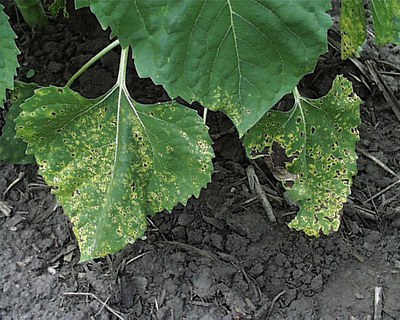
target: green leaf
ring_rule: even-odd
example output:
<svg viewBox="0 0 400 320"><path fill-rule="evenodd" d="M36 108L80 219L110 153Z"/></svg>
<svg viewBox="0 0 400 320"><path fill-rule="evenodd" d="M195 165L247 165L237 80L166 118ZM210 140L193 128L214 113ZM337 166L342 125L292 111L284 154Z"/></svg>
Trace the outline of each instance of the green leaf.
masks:
<svg viewBox="0 0 400 320"><path fill-rule="evenodd" d="M331 18L325 13L330 7L330 0L315 1L281 0L245 1L241 0L209 1L204 0L190 1L176 1L156 0L152 1L85 0L76 2L77 7L88 5L98 18L103 28L111 27L113 35L118 37L123 47L130 45L134 48L135 64L141 77L151 77L153 81L164 86L171 97L180 96L189 101L196 100L212 110L221 110L231 118L237 127L241 136L261 118L281 97L290 92L304 75L313 71L320 54L327 51L327 30L332 24Z"/></svg>
<svg viewBox="0 0 400 320"><path fill-rule="evenodd" d="M340 24L342 39L342 59L344 59L357 55L359 49L365 41L367 36L366 25L367 23L363 0L343 0L340 19ZM375 38L378 45L385 45L391 43L400 44L400 2L397 0L370 0L373 18L373 22L375 33Z"/></svg>
<svg viewBox="0 0 400 320"><path fill-rule="evenodd" d="M30 28L39 28L45 26L48 22L48 20L43 7L41 0L14 0L15 4L18 8L24 20Z"/></svg>
<svg viewBox="0 0 400 320"><path fill-rule="evenodd" d="M64 17L67 18L69 17L69 14L66 7L66 0L53 0L53 1L49 6L49 11L53 17L57 17L60 12L61 10L62 12Z"/></svg>
<svg viewBox="0 0 400 320"><path fill-rule="evenodd" d="M25 83L17 81L16 80L14 89L11 93L11 99L12 104L6 116L5 121L6 122L2 130L2 133L0 137L0 159L7 162L15 164L20 164L35 163L34 157L30 155L26 155L27 145L21 138L15 138L16 133L15 126L15 120L21 112L20 105L34 94L34 90L40 87L36 84L32 83Z"/></svg>
<svg viewBox="0 0 400 320"><path fill-rule="evenodd" d="M340 19L341 41L341 58L346 59L356 55L360 48L365 42L367 33L366 28L366 14L363 3L363 0L343 0L342 3Z"/></svg>
<svg viewBox="0 0 400 320"><path fill-rule="evenodd" d="M75 9L77 10L85 7L89 7L90 5L90 0L75 0Z"/></svg>
<svg viewBox="0 0 400 320"><path fill-rule="evenodd" d="M16 75L16 70L19 65L18 63L17 56L20 53L16 45L14 40L16 36L9 23L7 15L3 11L4 7L0 3L0 107L3 108L3 102L6 97L6 89L14 89L14 75Z"/></svg>
<svg viewBox="0 0 400 320"><path fill-rule="evenodd" d="M200 189L210 181L213 154L207 128L195 112L181 106L174 102L154 105L140 105L130 98L125 87L117 85L102 97L94 100L87 99L67 88L48 87L37 90L33 98L26 101L22 106L23 111L16 121L18 133L28 144L28 151L34 154L40 167L40 171L48 183L56 188L54 192L74 224L74 228L81 250L81 261L83 261L115 252L142 236L146 228L146 216L165 209L171 210L173 206L180 202L184 204L191 195L198 196Z"/></svg>
<svg viewBox="0 0 400 320"><path fill-rule="evenodd" d="M400 4L399 0L371 0L371 4L375 31L376 35L376 42L380 45L385 45L389 43L400 44Z"/></svg>
<svg viewBox="0 0 400 320"><path fill-rule="evenodd" d="M286 170L295 177L294 181L283 183L290 198L299 203L301 208L294 220L290 223L290 227L303 231L307 234L317 236L321 233L328 234L339 229L342 206L350 192L352 176L357 172L355 146L358 139L357 127L360 123L359 107L360 99L353 93L351 83L340 75L335 80L332 88L327 95L319 99L314 100L301 97L297 105L290 112L271 111L253 128L246 135L244 141L248 155L256 157L258 153L269 153L273 156L274 152L272 148L274 143L280 145L285 151L287 158L292 159L286 165Z"/></svg>
<svg viewBox="0 0 400 320"><path fill-rule="evenodd" d="M26 75L26 76L28 79L32 78L35 74L35 70L33 69L29 69L29 70Z"/></svg>

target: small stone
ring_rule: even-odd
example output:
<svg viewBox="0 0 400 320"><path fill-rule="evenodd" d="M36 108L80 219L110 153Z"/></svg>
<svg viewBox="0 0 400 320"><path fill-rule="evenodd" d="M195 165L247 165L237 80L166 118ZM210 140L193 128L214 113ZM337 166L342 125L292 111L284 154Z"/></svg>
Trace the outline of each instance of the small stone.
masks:
<svg viewBox="0 0 400 320"><path fill-rule="evenodd" d="M56 269L50 266L47 268L47 272L52 275L55 275L57 273Z"/></svg>
<svg viewBox="0 0 400 320"><path fill-rule="evenodd" d="M302 279L303 283L308 284L310 284L312 280L312 274L308 273L304 275Z"/></svg>
<svg viewBox="0 0 400 320"><path fill-rule="evenodd" d="M279 268L274 274L274 278L275 277L279 279L284 278L285 276L285 270L283 268Z"/></svg>
<svg viewBox="0 0 400 320"><path fill-rule="evenodd" d="M393 227L400 228L400 218L398 218L394 220L393 221L391 224Z"/></svg>
<svg viewBox="0 0 400 320"><path fill-rule="evenodd" d="M191 244L198 244L202 243L203 237L202 231L200 230L189 230L187 235L188 237L188 242Z"/></svg>
<svg viewBox="0 0 400 320"><path fill-rule="evenodd" d="M178 218L178 224L182 226L187 226L191 224L194 220L195 219L194 215L190 214L188 214L182 213Z"/></svg>
<svg viewBox="0 0 400 320"><path fill-rule="evenodd" d="M5 178L1 177L0 178L0 190L3 190L4 191L7 187L8 182L7 181Z"/></svg>
<svg viewBox="0 0 400 320"><path fill-rule="evenodd" d="M302 277L304 273L302 270L298 269L296 269L293 273L293 279L298 279Z"/></svg>
<svg viewBox="0 0 400 320"><path fill-rule="evenodd" d="M366 297L362 294L358 292L356 292L355 295L356 298L360 300L364 300L365 298Z"/></svg>
<svg viewBox="0 0 400 320"><path fill-rule="evenodd" d="M323 279L322 274L320 274L313 278L313 280L311 282L311 289L316 292L320 291L322 289L323 283Z"/></svg>
<svg viewBox="0 0 400 320"><path fill-rule="evenodd" d="M172 230L172 234L174 235L174 238L179 240L180 239L184 239L185 237L185 228L181 226L179 226L177 227Z"/></svg>
<svg viewBox="0 0 400 320"><path fill-rule="evenodd" d="M257 276L263 273L264 271L264 269L261 263L256 263L249 271L249 273L253 276Z"/></svg>
<svg viewBox="0 0 400 320"><path fill-rule="evenodd" d="M220 250L223 250L223 245L222 243L223 239L221 235L214 233L210 235L210 240L213 246Z"/></svg>
<svg viewBox="0 0 400 320"><path fill-rule="evenodd" d="M48 65L47 69L51 72L53 73L57 73L63 70L64 69L64 65L60 63L52 61L48 64Z"/></svg>
<svg viewBox="0 0 400 320"><path fill-rule="evenodd" d="M295 289L288 289L283 296L282 299L285 306L289 306L292 302L294 300L297 298L297 290Z"/></svg>

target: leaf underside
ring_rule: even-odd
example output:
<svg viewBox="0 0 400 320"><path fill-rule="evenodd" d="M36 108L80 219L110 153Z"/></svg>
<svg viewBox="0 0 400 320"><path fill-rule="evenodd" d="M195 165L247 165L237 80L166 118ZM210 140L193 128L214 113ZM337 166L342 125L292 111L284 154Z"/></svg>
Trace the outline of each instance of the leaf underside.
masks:
<svg viewBox="0 0 400 320"><path fill-rule="evenodd" d="M244 143L249 156L267 152L272 153L272 147L274 143L279 144L285 151L287 157L295 160L286 164L286 169L298 178L292 183L284 183L289 197L300 205L300 210L289 226L297 230L303 230L306 234L317 236L321 233L328 234L339 229L342 206L350 192L352 177L357 171L355 145L358 140L358 132L357 128L360 123L359 109L360 99L353 93L351 83L340 75L334 82L332 88L326 96L315 100L302 98L300 103L289 112L271 111L253 128L245 136Z"/></svg>
<svg viewBox="0 0 400 320"><path fill-rule="evenodd" d="M0 3L0 108L3 108L3 102L6 97L6 89L14 89L14 75L16 75L16 70L19 65L18 63L17 56L20 53L15 43L16 36L9 23L7 15L4 13L3 8L4 8Z"/></svg>
<svg viewBox="0 0 400 320"><path fill-rule="evenodd" d="M146 216L165 209L170 210L179 202L185 203L191 195L198 196L201 188L209 182L212 170L211 160L213 156L210 139L206 127L196 113L175 103L169 103L154 105L139 105L131 99L126 90L116 86L104 96L95 100L86 99L69 89L52 87L36 90L34 97L28 100L21 106L23 111L16 121L18 134L28 143L28 152L34 154L40 167L40 171L48 183L55 187L55 194L74 224L74 228L81 250L81 261L116 252L143 235L146 228Z"/></svg>
<svg viewBox="0 0 400 320"><path fill-rule="evenodd" d="M90 6L104 28L111 27L113 35L118 37L124 47L129 45L133 47L136 67L141 77L151 77L155 83L163 85L171 97L180 96L189 101L197 100L211 110L221 110L233 120L241 136L251 127L283 96L291 91L302 77L313 70L320 54L327 52L326 33L332 23L331 19L325 12L330 9L330 1L326 0L317 1L313 0L300 1L296 0L258 0L246 1L240 0L210 1L206 0L186 1L147 0L143 1L95 0L76 0L77 7Z"/></svg>
<svg viewBox="0 0 400 320"><path fill-rule="evenodd" d="M35 163L34 156L26 154L27 145L21 138L15 138L16 133L15 126L15 120L21 112L20 105L34 94L34 90L38 88L38 85L33 83L30 84L21 82L16 82L10 98L12 104L5 118L5 124L2 130L0 138L0 160L15 164L22 164Z"/></svg>

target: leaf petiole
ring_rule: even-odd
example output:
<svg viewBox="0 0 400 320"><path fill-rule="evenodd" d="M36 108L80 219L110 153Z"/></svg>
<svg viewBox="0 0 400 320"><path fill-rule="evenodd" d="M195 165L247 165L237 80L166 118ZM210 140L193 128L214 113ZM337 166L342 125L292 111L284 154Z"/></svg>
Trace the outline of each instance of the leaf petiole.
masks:
<svg viewBox="0 0 400 320"><path fill-rule="evenodd" d="M123 48L121 52L119 69L118 74L117 85L122 88L126 89L126 77L127 63L128 59L129 47L127 48Z"/></svg>
<svg viewBox="0 0 400 320"><path fill-rule="evenodd" d="M65 87L71 87L71 86L76 79L81 75L96 62L120 44L119 41L120 40L116 40L110 44L98 53L82 66L70 79L66 84Z"/></svg>
<svg viewBox="0 0 400 320"><path fill-rule="evenodd" d="M298 90L297 86L296 86L293 91L292 94L293 92L293 96L295 101L294 106L298 106L300 104L301 96Z"/></svg>

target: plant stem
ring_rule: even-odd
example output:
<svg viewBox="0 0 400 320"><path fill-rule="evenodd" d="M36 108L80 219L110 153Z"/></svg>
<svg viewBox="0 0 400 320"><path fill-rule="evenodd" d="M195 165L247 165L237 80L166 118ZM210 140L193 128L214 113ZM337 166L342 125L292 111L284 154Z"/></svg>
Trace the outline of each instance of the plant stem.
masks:
<svg viewBox="0 0 400 320"><path fill-rule="evenodd" d="M123 94L128 100L131 99L128 90L126 86L126 78L127 68L129 56L129 46L125 48L122 48L121 52L119 68L117 81L116 85L119 89L120 93L120 95ZM132 102L131 107L137 118L142 127L145 129L145 126L142 121L140 116L133 103ZM120 113L118 110L118 114Z"/></svg>
<svg viewBox="0 0 400 320"><path fill-rule="evenodd" d="M207 120L207 115L208 109L206 108L204 108L203 115L203 119L205 125Z"/></svg>
<svg viewBox="0 0 400 320"><path fill-rule="evenodd" d="M116 40L110 44L98 53L82 66L70 79L65 86L66 87L70 87L77 78L81 75L96 62L108 53L117 46L118 46L120 41Z"/></svg>
<svg viewBox="0 0 400 320"><path fill-rule="evenodd" d="M117 83L120 87L125 87L126 85L126 74L128 58L129 51L129 47L125 48L122 48L121 53L119 68Z"/></svg>
<svg viewBox="0 0 400 320"><path fill-rule="evenodd" d="M301 98L301 96L298 90L297 86L296 86L293 91L293 94L295 102L295 106L298 106L300 102Z"/></svg>
<svg viewBox="0 0 400 320"><path fill-rule="evenodd" d="M258 177L255 172L255 170L253 166L249 165L246 170L246 173L248 178L250 189L255 192L265 211L270 222L275 223L277 222L276 218L273 211L272 207L267 197L260 184Z"/></svg>
<svg viewBox="0 0 400 320"><path fill-rule="evenodd" d="M25 21L31 28L43 26L47 24L48 20L42 5L41 0L14 0Z"/></svg>

